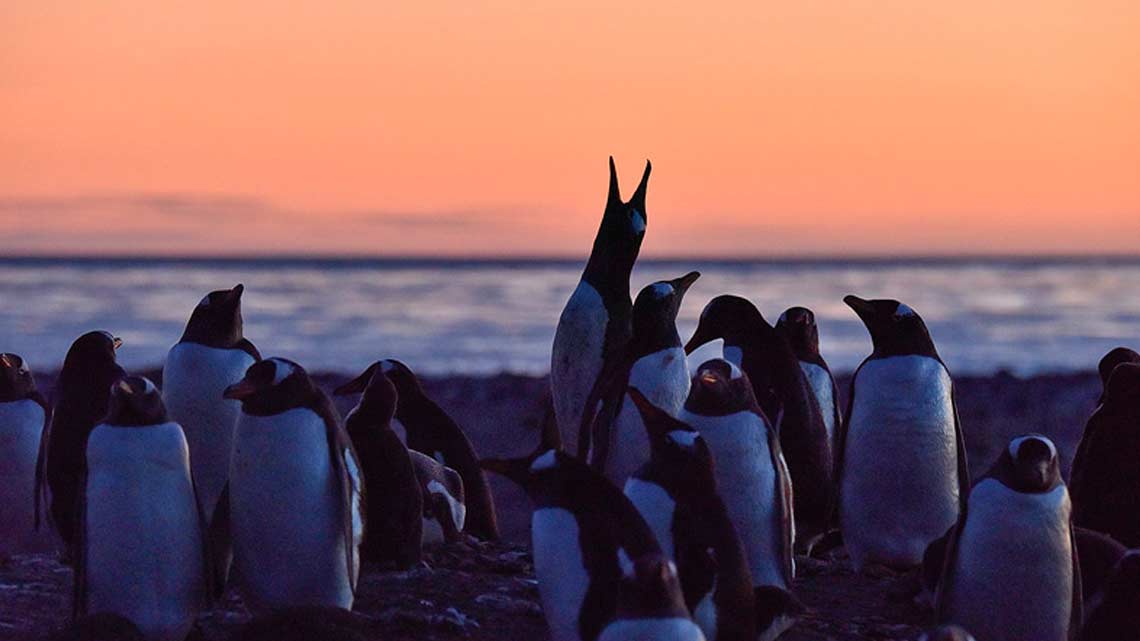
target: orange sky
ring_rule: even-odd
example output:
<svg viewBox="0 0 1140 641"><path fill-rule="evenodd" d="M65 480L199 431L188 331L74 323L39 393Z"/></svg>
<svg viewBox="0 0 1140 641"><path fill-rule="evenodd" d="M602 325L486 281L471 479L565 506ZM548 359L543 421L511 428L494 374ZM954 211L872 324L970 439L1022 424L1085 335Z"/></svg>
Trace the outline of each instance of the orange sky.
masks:
<svg viewBox="0 0 1140 641"><path fill-rule="evenodd" d="M688 3L636 2L481 2L273 1L165 3L131 0L80 3L42 0L0 4L0 252L491 254L582 254L587 251L605 199L607 154L615 155L626 194L633 189L646 156L654 161L645 254L1140 252L1140 2L1024 0L923 3L909 0Z"/></svg>

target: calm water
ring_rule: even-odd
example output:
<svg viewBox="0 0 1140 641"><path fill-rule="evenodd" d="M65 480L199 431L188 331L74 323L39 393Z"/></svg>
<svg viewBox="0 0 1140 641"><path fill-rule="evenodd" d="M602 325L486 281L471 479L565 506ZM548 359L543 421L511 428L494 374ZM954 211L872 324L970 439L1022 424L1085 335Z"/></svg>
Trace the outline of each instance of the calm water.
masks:
<svg viewBox="0 0 1140 641"><path fill-rule="evenodd" d="M549 351L560 309L580 277L580 262L290 261L138 261L0 260L0 350L21 353L39 370L58 367L72 339L89 329L107 329L126 340L119 359L128 369L157 365L180 335L188 315L206 291L244 283L245 334L267 355L287 356L314 370L358 371L377 358L394 356L427 373L547 372ZM836 370L852 370L871 348L864 328L840 299L847 293L905 300L927 320L943 357L956 372L988 373L1004 367L1022 374L1046 371L1092 369L1103 352L1119 344L1140 345L1140 259L1136 260L960 260L773 262L740 263L644 262L634 271L634 288L696 268L704 274L687 296L679 323L682 337L688 337L704 304L714 295L729 292L749 296L773 322L785 307L798 304L814 308L820 325L824 354Z"/></svg>

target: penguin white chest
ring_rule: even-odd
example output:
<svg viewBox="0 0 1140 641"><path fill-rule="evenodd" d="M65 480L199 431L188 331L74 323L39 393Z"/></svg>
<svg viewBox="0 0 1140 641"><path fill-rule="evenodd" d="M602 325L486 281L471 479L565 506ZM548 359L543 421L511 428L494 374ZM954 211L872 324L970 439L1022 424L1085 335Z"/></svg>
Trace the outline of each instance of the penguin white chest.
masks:
<svg viewBox="0 0 1140 641"><path fill-rule="evenodd" d="M994 479L985 479L970 494L966 524L961 534L953 567L953 584L947 587L946 618L967 628L981 641L1000 639L1007 641L1063 641L1068 638L1074 584L1069 519L1071 507L1066 488L1062 485L1047 493L1027 494L1016 492Z"/></svg>
<svg viewBox="0 0 1140 641"><path fill-rule="evenodd" d="M814 363L801 361L800 366L811 389L818 402L828 435L829 442L834 443L837 429L836 420L836 402L831 375L826 369Z"/></svg>
<svg viewBox="0 0 1140 641"><path fill-rule="evenodd" d="M193 343L179 343L169 351L163 371L163 400L170 418L183 426L190 449L192 466L204 513L208 522L213 518L214 509L228 478L231 461L234 431L240 412L240 402L223 398L224 388L242 379L247 368L255 362L251 355L239 349L220 349Z"/></svg>
<svg viewBox="0 0 1140 641"><path fill-rule="evenodd" d="M600 634L597 641L707 641L700 628L689 619L680 617L663 618L642 618L618 619L606 626Z"/></svg>
<svg viewBox="0 0 1140 641"><path fill-rule="evenodd" d="M602 369L606 329L609 318L603 299L594 287L581 280L563 310L556 331L552 350L551 381L555 414L558 423L564 434L577 434L584 406L597 377Z"/></svg>
<svg viewBox="0 0 1140 641"><path fill-rule="evenodd" d="M578 625L580 612L589 585L590 579L585 567L579 536L580 530L577 520L570 511L559 508L541 508L534 511L532 517L532 541L535 569L543 610L551 632L551 641L581 641Z"/></svg>
<svg viewBox="0 0 1140 641"><path fill-rule="evenodd" d="M672 528L676 505L674 500L660 485L637 478L631 477L625 483L624 492L652 530L664 554L670 559L675 559L675 553Z"/></svg>
<svg viewBox="0 0 1140 641"><path fill-rule="evenodd" d="M44 550L44 543L36 540L51 538L42 535L37 536L34 527L34 495L35 473L39 443L43 429L45 414L43 407L33 400L25 399L0 404L0 516L0 558L15 553Z"/></svg>
<svg viewBox="0 0 1140 641"><path fill-rule="evenodd" d="M638 359L631 368L628 386L638 389L655 406L674 416L679 413L688 395L690 384L689 373L683 349L679 347L664 349ZM620 487L639 467L649 461L650 447L647 433L639 412L627 393L623 398L622 406L610 434L609 460L606 466L606 475Z"/></svg>
<svg viewBox="0 0 1140 641"><path fill-rule="evenodd" d="M681 420L696 428L706 442L716 463L715 474L719 492L724 501L729 516L739 533L744 546L755 586L768 585L788 589L783 560L790 551L784 550L784 526L779 505L778 473L768 444L767 427L758 415L747 411L724 416L701 416L683 410Z"/></svg>
<svg viewBox="0 0 1140 641"><path fill-rule="evenodd" d="M335 478L323 419L309 409L297 408L270 417L242 414L237 427L230 491L234 561L246 596L255 610L303 604L352 608L354 577L348 577L343 507L340 500L340 483L349 481Z"/></svg>
<svg viewBox="0 0 1140 641"><path fill-rule="evenodd" d="M840 515L843 535L855 567L860 570L865 563L872 562L911 567L920 563L927 544L943 534L957 520L959 495L957 442L951 380L944 366L934 358L910 355L868 360L858 372L855 382L855 398L848 426L842 475Z"/></svg>
<svg viewBox="0 0 1140 641"><path fill-rule="evenodd" d="M133 621L148 639L180 641L188 634L205 593L202 534L190 473L188 450L181 428L175 423L144 427L96 426L89 439L87 453L86 515L84 529L85 602L81 605L85 612L115 612Z"/></svg>

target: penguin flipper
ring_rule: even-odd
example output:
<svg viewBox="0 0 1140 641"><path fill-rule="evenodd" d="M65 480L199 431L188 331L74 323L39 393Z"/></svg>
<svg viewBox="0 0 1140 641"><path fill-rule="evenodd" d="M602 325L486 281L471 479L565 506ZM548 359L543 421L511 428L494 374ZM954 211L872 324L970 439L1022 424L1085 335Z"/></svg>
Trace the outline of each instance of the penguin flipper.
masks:
<svg viewBox="0 0 1140 641"><path fill-rule="evenodd" d="M316 410L322 418L326 429L326 439L330 464L337 483L344 541L346 570L351 591L355 596L359 567L359 547L366 521L365 508L365 489L360 471L360 463L350 438L329 398L319 391Z"/></svg>
<svg viewBox="0 0 1140 641"><path fill-rule="evenodd" d="M834 503L836 507L833 513L837 522L840 516L842 483L844 468L846 443L849 425L852 418L856 392L856 383L858 375L863 366L868 362L866 358L852 375L850 382L846 410L843 414L844 420L837 425L837 442L835 487L836 497Z"/></svg>
<svg viewBox="0 0 1140 641"><path fill-rule="evenodd" d="M773 466L776 471L776 490L778 494L777 499L780 511L783 541L782 558L786 584L790 587L795 576L794 557L794 550L793 489L790 473L780 447L778 437L773 429L768 431L769 448L771 452Z"/></svg>
<svg viewBox="0 0 1140 641"><path fill-rule="evenodd" d="M204 549L208 582L207 598L211 604L222 597L225 587L227 563L232 551L230 536L230 487L227 480L221 492L213 514L204 529L205 541ZM199 506L199 513L204 520L205 516Z"/></svg>
<svg viewBox="0 0 1140 641"><path fill-rule="evenodd" d="M596 471L604 471L608 456L610 433L621 409L628 384L632 360L625 353L618 358L613 358L603 365L603 369L595 383L585 405L579 430L579 458L586 462Z"/></svg>
<svg viewBox="0 0 1140 641"><path fill-rule="evenodd" d="M34 478L33 500L34 504L34 527L38 532L41 522L41 516L44 511L44 507L48 500L47 489L45 482L48 444L50 437L52 421L52 412L50 406L37 391L33 399L44 408L44 421L38 446ZM50 510L48 510L48 517L50 520Z"/></svg>
<svg viewBox="0 0 1140 641"><path fill-rule="evenodd" d="M1072 576L1072 595L1070 621L1068 636L1071 641L1077 641L1080 636L1080 632L1083 626L1083 589L1078 550L1076 543L1075 529L1070 518L1069 527L1069 537L1071 549L1072 564L1071 568Z"/></svg>
<svg viewBox="0 0 1140 641"><path fill-rule="evenodd" d="M263 360L259 351L253 343L244 337L234 345L234 348L242 350L254 358L255 362Z"/></svg>
<svg viewBox="0 0 1140 641"><path fill-rule="evenodd" d="M936 590L934 596L935 621L941 623L946 621L949 594L954 578L954 571L961 535L964 529L968 514L967 510L968 504L964 503L961 509L957 523L953 525L943 538L945 542L943 556Z"/></svg>
<svg viewBox="0 0 1140 641"><path fill-rule="evenodd" d="M73 621L78 619L88 614L86 575L87 569L86 522L87 509L86 505L87 471L85 465L79 475L75 508L75 526L69 551L71 555L74 568L73 575L73 592L72 615Z"/></svg>
<svg viewBox="0 0 1140 641"><path fill-rule="evenodd" d="M957 452L957 468L959 491L959 510L964 512L969 491L972 487L965 444L955 393L955 386L951 381L951 402L953 410L954 424Z"/></svg>

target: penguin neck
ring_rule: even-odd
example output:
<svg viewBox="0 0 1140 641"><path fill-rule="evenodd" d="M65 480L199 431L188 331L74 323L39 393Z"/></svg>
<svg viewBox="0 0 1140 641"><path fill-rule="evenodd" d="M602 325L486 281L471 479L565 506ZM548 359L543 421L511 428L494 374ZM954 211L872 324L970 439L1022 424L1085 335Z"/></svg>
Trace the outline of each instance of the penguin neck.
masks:
<svg viewBox="0 0 1140 641"><path fill-rule="evenodd" d="M367 424L369 429L382 430L391 430L391 420L395 417L392 408L384 401L370 398L365 394L350 415L353 419L353 423Z"/></svg>
<svg viewBox="0 0 1140 641"><path fill-rule="evenodd" d="M229 349L234 347L243 340L243 329L240 321L220 333L214 328L209 328L198 326L194 323L188 324L179 342L186 343L193 343L220 349Z"/></svg>
<svg viewBox="0 0 1140 641"><path fill-rule="evenodd" d="M611 232L603 221L596 238L581 279L594 287L602 297L608 309L616 303L627 309L633 307L629 291L631 272L639 253L640 239L631 245L624 243Z"/></svg>
<svg viewBox="0 0 1140 641"><path fill-rule="evenodd" d="M673 318L654 318L640 324L635 321L629 352L635 359L671 348L682 348L682 343Z"/></svg>

